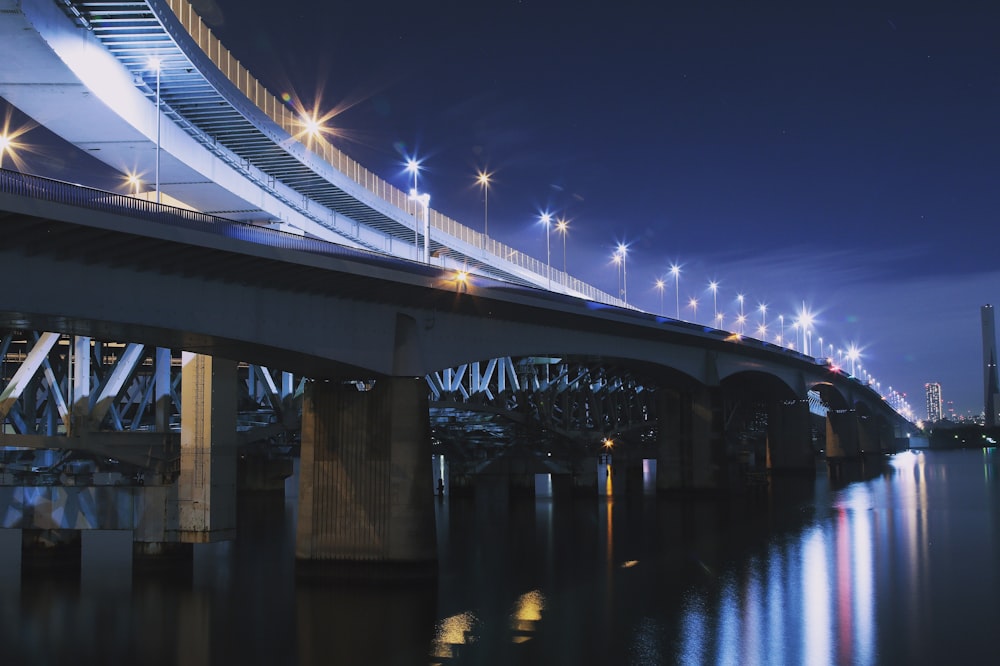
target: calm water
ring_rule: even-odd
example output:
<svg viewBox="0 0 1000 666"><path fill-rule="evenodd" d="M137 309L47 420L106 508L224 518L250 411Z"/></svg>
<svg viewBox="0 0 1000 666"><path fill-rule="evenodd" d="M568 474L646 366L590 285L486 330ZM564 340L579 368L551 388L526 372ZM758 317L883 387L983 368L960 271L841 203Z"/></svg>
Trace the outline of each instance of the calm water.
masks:
<svg viewBox="0 0 1000 666"><path fill-rule="evenodd" d="M510 506L454 499L437 503L441 576L425 585L307 585L294 580L294 497L246 500L241 506L240 538L234 543L199 547L190 568L172 575L133 570L120 543L95 537L87 543L80 573L15 575L8 566L0 575L0 652L3 664L672 664L676 663L897 664L984 663L1000 651L1000 494L999 455L991 451L903 453L877 464L842 472L841 478L777 479L769 494L730 501L679 502L640 496L579 500L556 498L512 502Z"/></svg>

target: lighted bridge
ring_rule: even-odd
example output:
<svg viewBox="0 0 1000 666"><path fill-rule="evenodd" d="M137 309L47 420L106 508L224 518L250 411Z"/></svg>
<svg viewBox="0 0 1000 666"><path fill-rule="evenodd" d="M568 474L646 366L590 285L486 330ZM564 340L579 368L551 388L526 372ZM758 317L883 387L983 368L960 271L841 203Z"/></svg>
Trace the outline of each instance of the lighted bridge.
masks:
<svg viewBox="0 0 1000 666"><path fill-rule="evenodd" d="M79 486L70 465L30 486L31 471L6 460L1 483L10 507L24 506L29 486L60 512L13 511L3 526L30 529L129 528L151 550L165 543L205 541L232 536L237 446L300 431L303 441L298 555L305 560L433 561L428 399L456 408L505 411L561 436L575 485L593 484L596 446L601 438L624 436L624 467L640 462L639 448L657 458L659 489L738 489L745 452L772 469L812 469L817 454L842 457L890 452L900 447L907 425L876 392L822 362L773 345L619 307L612 297L554 270L551 293L547 266L431 211L423 228L416 203L318 138L302 141L300 121L235 63L183 2L64 2L0 0L1 95L66 139L125 173L159 171L159 191L172 206L159 206L147 191L142 197L103 192L0 171L1 257L8 272L29 278L0 301L5 373L0 409L7 423L0 445L80 452L93 464ZM268 407L268 422L238 425L238 401ZM135 472L111 477L97 464L111 457Z"/></svg>
<svg viewBox="0 0 1000 666"><path fill-rule="evenodd" d="M482 274L521 284L550 285L557 290L600 301L615 302L613 297L430 209L425 223L421 203L372 173L316 134L308 133L307 120L262 87L219 43L185 0L137 2L68 2L0 0L3 69L0 73L0 95L49 129L123 174L122 192L138 187L124 176L139 176L143 196L155 199L154 185L158 180L164 201L210 214L299 232L333 242Z"/></svg>

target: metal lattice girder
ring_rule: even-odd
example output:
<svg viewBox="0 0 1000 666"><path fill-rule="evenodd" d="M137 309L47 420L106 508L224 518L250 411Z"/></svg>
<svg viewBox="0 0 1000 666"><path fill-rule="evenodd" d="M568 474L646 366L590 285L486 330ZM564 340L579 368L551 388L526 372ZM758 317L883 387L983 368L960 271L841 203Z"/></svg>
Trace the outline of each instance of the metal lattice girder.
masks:
<svg viewBox="0 0 1000 666"><path fill-rule="evenodd" d="M109 409L124 390L127 382L133 375L136 369L143 359L145 348L142 344L130 343L126 347L95 399L93 407L90 412L89 421L94 426L100 425Z"/></svg>
<svg viewBox="0 0 1000 666"><path fill-rule="evenodd" d="M61 336L57 333L45 332L38 338L33 346L5 389L0 394L0 418L5 418L10 411L12 406L22 395L25 389L38 371L47 361L47 356Z"/></svg>

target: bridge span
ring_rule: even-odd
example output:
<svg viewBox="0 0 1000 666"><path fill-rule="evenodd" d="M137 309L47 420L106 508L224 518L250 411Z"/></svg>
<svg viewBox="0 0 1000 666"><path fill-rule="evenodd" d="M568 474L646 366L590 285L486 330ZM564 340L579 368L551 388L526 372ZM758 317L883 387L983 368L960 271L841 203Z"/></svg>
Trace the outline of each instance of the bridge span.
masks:
<svg viewBox="0 0 1000 666"><path fill-rule="evenodd" d="M810 391L823 403L823 453L831 458L886 453L899 447L907 425L874 391L830 366L774 345L656 316L146 202L142 200L0 170L0 223L5 233L0 255L7 271L30 278L4 295L0 318L8 343L16 332L45 331L26 348L0 396L4 416L18 414L23 432L4 432L0 445L25 446L47 419L60 421L42 446L120 458L145 471L129 489L92 496L117 507L101 526L132 529L144 549L156 551L165 544L231 538L235 524L238 361L282 369L302 377L299 556L303 561L434 562L428 407L432 392L466 393L484 403L506 392L528 405L555 404L593 434L572 455L591 464L567 467L580 487L593 485L597 441L618 434L619 416L597 418L592 393L601 387L600 368L625 398L621 405L646 431L646 444L658 460L656 486L662 491L737 490L748 451L762 470L814 469L818 450L809 405ZM142 350L116 352L116 366L98 371L91 360L98 344L124 340L154 348L162 388L146 384L169 404L171 389L181 394L179 438L171 434L167 412L150 431L116 439L113 415L124 413ZM529 401L515 376L495 371L503 359L529 361L555 378ZM625 439L619 453L627 475L641 460ZM54 349L65 374L67 384L52 380ZM45 385L48 411L38 412L33 399ZM62 334L74 336L64 351L56 345ZM21 523L4 526L37 529L54 525ZM470 381L454 383L458 368Z"/></svg>
<svg viewBox="0 0 1000 666"><path fill-rule="evenodd" d="M440 214L362 167L309 128L310 119L267 91L214 37L187 0L0 0L0 95L59 136L123 174L120 192L104 192L0 170L0 255L9 274L19 278L0 300L2 358L0 504L8 507L2 527L38 536L94 528L130 530L138 553L162 553L178 545L232 538L237 484L280 484L283 474L251 466L248 450L302 441L297 556L305 562L434 564L432 492L427 463L442 432L431 433L430 405L500 414L561 439L559 469L577 490L595 492L597 455L603 441L616 440L615 461L628 483L645 457L655 458L658 490L739 492L749 473L813 469L818 455L837 458L886 453L900 447L908 425L875 391L825 363L767 343L629 309L618 299ZM30 450L50 452L39 465Z"/></svg>

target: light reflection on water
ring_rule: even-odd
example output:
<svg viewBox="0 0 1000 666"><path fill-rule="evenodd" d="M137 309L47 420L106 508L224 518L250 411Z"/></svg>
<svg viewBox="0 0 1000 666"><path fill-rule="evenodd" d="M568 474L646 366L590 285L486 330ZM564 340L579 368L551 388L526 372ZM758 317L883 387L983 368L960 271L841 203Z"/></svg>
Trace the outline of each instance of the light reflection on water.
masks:
<svg viewBox="0 0 1000 666"><path fill-rule="evenodd" d="M626 491L622 476L609 496L581 500L561 495L534 500L436 499L440 578L424 585L316 584L294 578L294 498L242 499L238 542L200 550L188 568L170 575L134 569L130 580L107 580L108 569L30 575L21 580L0 567L0 637L5 663L280 664L777 664L976 663L993 657L1000 612L1000 496L992 451L900 453L885 464L843 469L835 479L778 478L765 497L691 501L658 499Z"/></svg>

